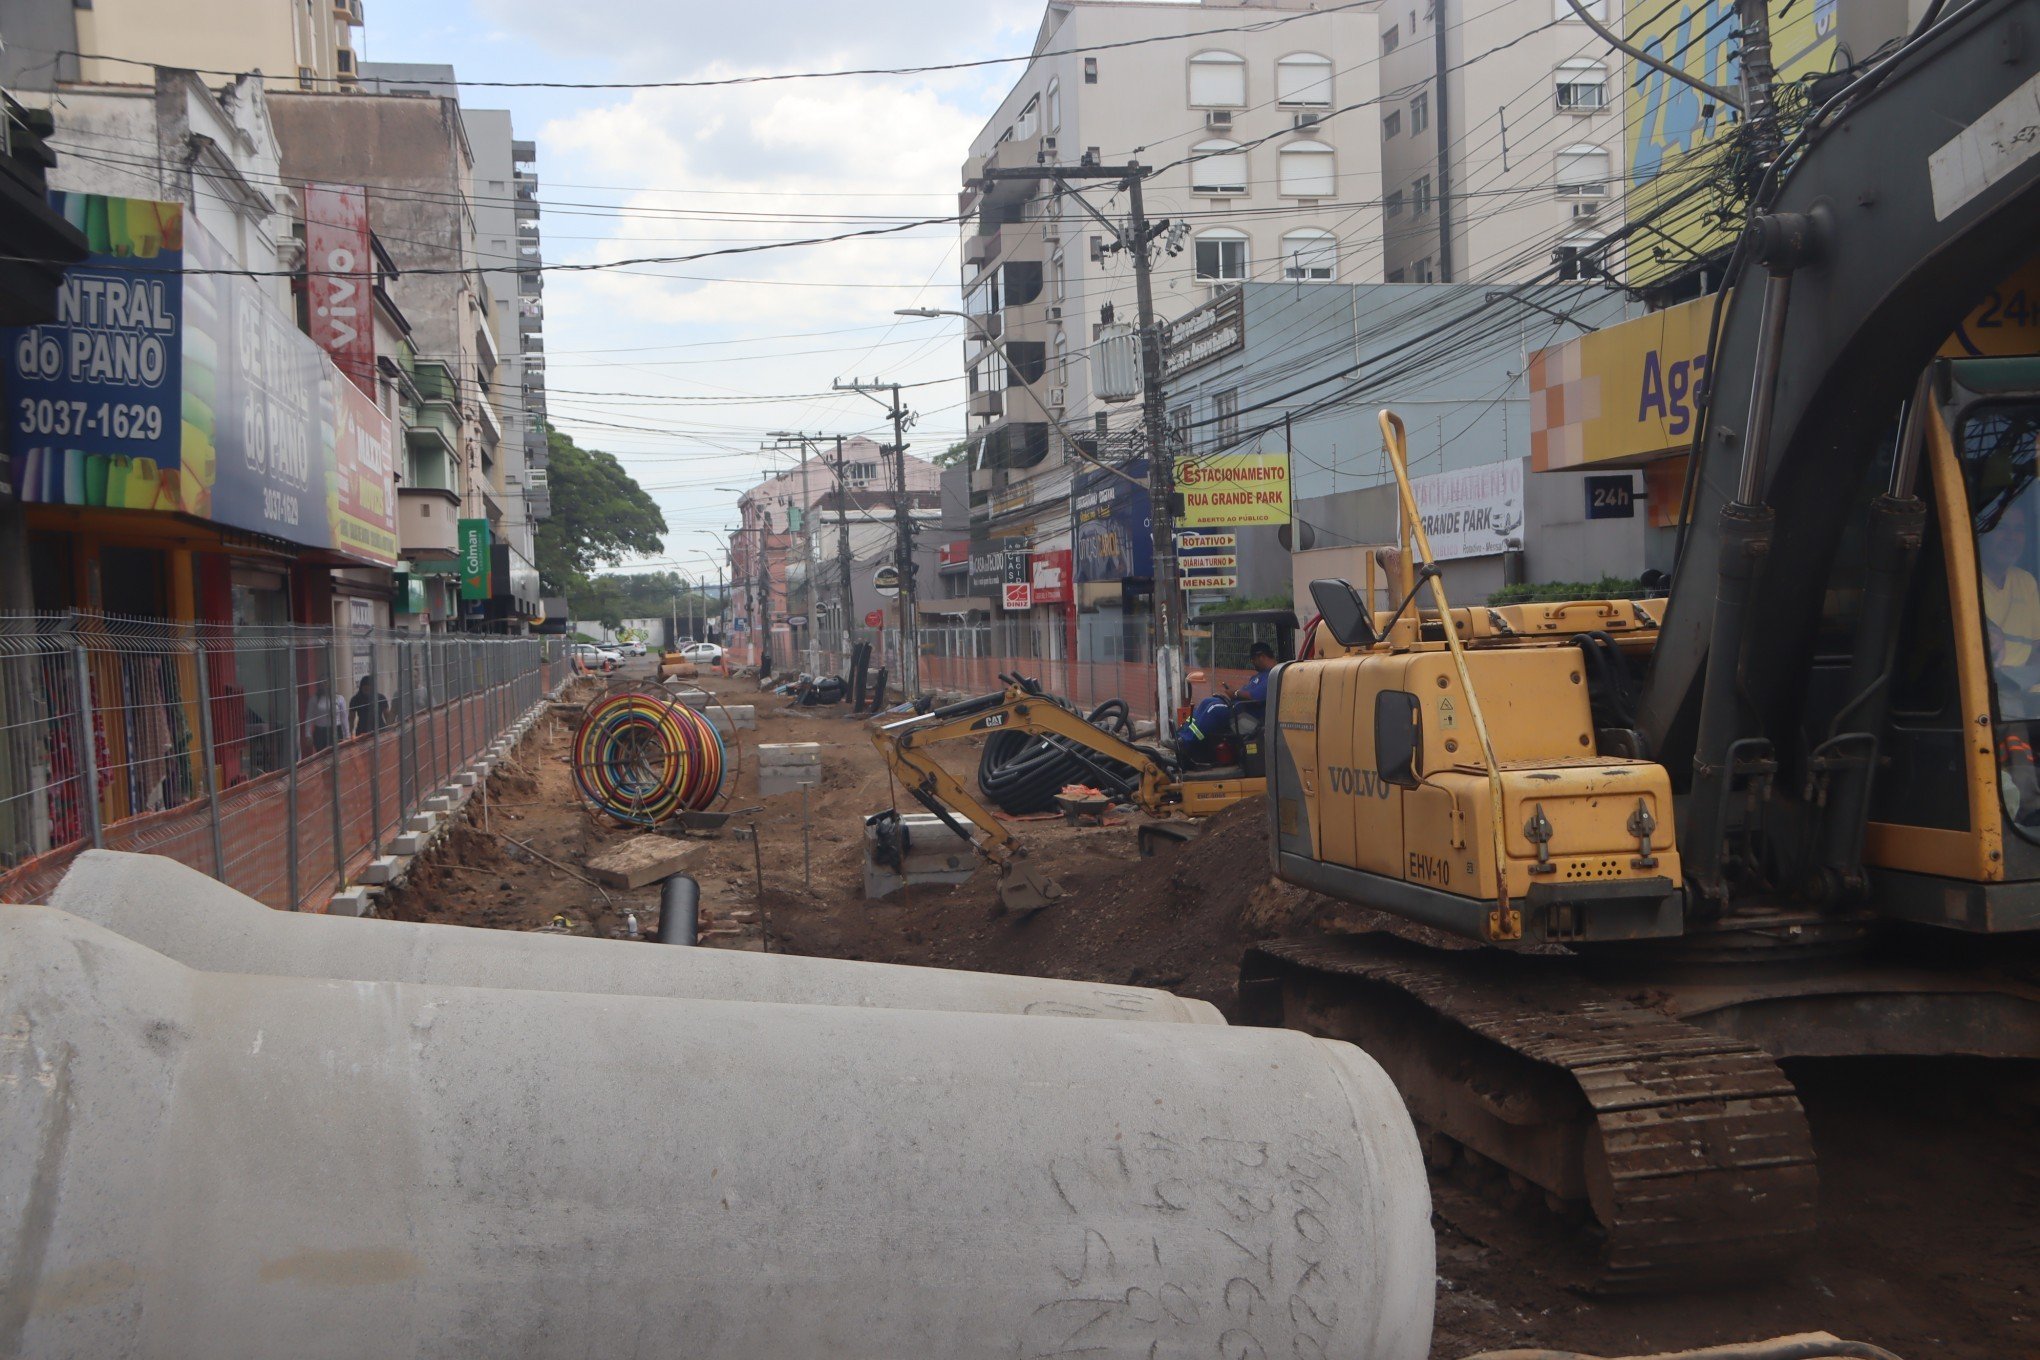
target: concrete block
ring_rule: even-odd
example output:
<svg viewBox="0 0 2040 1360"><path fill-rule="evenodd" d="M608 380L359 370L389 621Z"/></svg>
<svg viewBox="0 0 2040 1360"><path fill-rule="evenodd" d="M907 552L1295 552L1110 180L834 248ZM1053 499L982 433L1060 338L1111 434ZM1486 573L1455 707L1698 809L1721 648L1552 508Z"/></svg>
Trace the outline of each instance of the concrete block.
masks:
<svg viewBox="0 0 2040 1360"><path fill-rule="evenodd" d="M454 776L454 783L464 788L472 788L478 781L477 775L472 771L462 771Z"/></svg>
<svg viewBox="0 0 2040 1360"><path fill-rule="evenodd" d="M728 735L734 730L756 730L755 705L728 705L708 708L702 711L711 726L719 732Z"/></svg>
<svg viewBox="0 0 2040 1360"><path fill-rule="evenodd" d="M428 813L445 814L450 813L457 804L457 800L451 793L441 792L427 797L422 802Z"/></svg>
<svg viewBox="0 0 2040 1360"><path fill-rule="evenodd" d="M329 915L353 917L367 916L371 907L371 890L365 886L355 886L335 894L331 899L328 910Z"/></svg>
<svg viewBox="0 0 2040 1360"><path fill-rule="evenodd" d="M409 857L423 852L429 842L430 837L427 833L407 832L392 838L391 849L395 855Z"/></svg>
<svg viewBox="0 0 2040 1360"><path fill-rule="evenodd" d="M761 743L756 748L761 768L782 768L800 766L819 766L821 757L820 743L810 742L792 743Z"/></svg>
<svg viewBox="0 0 2040 1360"><path fill-rule="evenodd" d="M775 769L764 769L759 772L758 787L761 796L770 797L796 792L803 788L812 788L820 784L820 767L787 767Z"/></svg>
<svg viewBox="0 0 2040 1360"><path fill-rule="evenodd" d="M595 879L606 886L624 889L635 889L682 871L698 847L697 844L654 835L639 835L624 841L587 861L587 868Z"/></svg>
<svg viewBox="0 0 2040 1360"><path fill-rule="evenodd" d="M436 827L438 818L435 813L427 811L416 814L410 817L406 823L407 830L423 835L431 833Z"/></svg>
<svg viewBox="0 0 2040 1360"><path fill-rule="evenodd" d="M363 866L359 873L359 878L362 884L381 886L392 882L403 866L395 856L384 855Z"/></svg>

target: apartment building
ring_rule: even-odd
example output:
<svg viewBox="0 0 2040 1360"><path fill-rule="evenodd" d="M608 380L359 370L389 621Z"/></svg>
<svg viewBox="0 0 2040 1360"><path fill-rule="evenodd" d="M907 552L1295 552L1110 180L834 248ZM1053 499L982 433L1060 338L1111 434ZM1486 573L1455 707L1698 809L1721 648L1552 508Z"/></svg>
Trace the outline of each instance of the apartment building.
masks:
<svg viewBox="0 0 2040 1360"><path fill-rule="evenodd" d="M1166 322L1208 301L1215 290L1250 279L1314 283L1381 278L1378 17L1369 9L1314 10L1308 0L1259 0L1222 4L1050 0L1035 42L1033 60L971 147L962 172L964 310L973 318L965 339L971 460L971 538L1026 543L1037 554L1068 552L1072 542L1072 467L1055 426L1091 428L1103 406L1094 396L1093 347L1108 326L1135 318L1134 271L1103 226L1045 177L985 180L984 172L1056 164L1140 162L1154 171L1144 182L1146 212L1172 229L1153 274L1156 312ZM1075 600L1025 610L1033 655L1066 656ZM1126 202L1103 185L1085 195L1106 216L1124 218Z"/></svg>
<svg viewBox="0 0 2040 1360"><path fill-rule="evenodd" d="M419 421L408 429L398 495L405 558L421 573L455 574L461 521L487 521L491 543L501 540L508 513L502 470L503 417L493 396L499 357L491 299L479 271L473 203L474 156L456 100L435 95L348 93L310 95L289 92L271 99L286 179L365 186L371 228L398 263L395 298L412 325L411 375L420 399ZM470 622L492 619L501 612L470 594L465 606Z"/></svg>
<svg viewBox="0 0 2040 1360"><path fill-rule="evenodd" d="M7 44L0 58L0 73L11 88L48 88L53 82L146 83L149 64L209 72L262 73L272 88L325 91L350 89L358 78L355 33L364 23L362 0L86 0L9 0L6 9Z"/></svg>
<svg viewBox="0 0 2040 1360"><path fill-rule="evenodd" d="M549 453L544 424L544 348L540 261L538 184L535 143L516 138L508 110L463 110L476 161L474 208L481 275L490 296L499 360L492 396L502 417L501 474L506 506L503 547L520 604L537 602L534 536L537 523L550 515Z"/></svg>
<svg viewBox="0 0 2040 1360"><path fill-rule="evenodd" d="M1561 248L1584 246L1620 226L1625 172L1622 58L1583 22L1567 0L1385 0L1380 8L1383 100L1380 120L1385 191L1382 215L1384 278L1390 282L1501 282L1528 279L1551 267ZM1586 0L1586 8L1618 33L1623 25L1622 4Z"/></svg>

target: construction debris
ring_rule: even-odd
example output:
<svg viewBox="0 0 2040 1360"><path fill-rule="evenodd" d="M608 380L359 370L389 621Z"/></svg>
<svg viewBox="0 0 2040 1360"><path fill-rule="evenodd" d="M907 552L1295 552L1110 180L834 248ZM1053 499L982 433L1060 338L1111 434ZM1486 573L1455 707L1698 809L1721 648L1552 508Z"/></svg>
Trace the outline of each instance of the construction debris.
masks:
<svg viewBox="0 0 2040 1360"><path fill-rule="evenodd" d="M691 843L656 835L638 835L613 846L587 860L587 868L599 882L608 887L628 890L639 888L682 871L697 847Z"/></svg>

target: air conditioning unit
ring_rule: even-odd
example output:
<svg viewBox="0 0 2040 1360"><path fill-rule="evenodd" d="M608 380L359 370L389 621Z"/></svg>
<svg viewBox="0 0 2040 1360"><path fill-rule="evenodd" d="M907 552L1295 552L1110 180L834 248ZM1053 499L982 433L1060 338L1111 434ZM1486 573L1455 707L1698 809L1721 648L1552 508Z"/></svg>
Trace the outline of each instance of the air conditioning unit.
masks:
<svg viewBox="0 0 2040 1360"><path fill-rule="evenodd" d="M1046 316L1049 321L1061 321L1063 314L1063 308L1059 305L1052 305L1047 308Z"/></svg>
<svg viewBox="0 0 2040 1360"><path fill-rule="evenodd" d="M1232 111L1215 109L1206 111L1205 115L1206 125L1210 128L1227 129L1231 127L1233 118Z"/></svg>
<svg viewBox="0 0 2040 1360"><path fill-rule="evenodd" d="M1301 130L1314 128L1320 123L1322 115L1314 112L1304 112L1293 115L1292 129Z"/></svg>
<svg viewBox="0 0 2040 1360"><path fill-rule="evenodd" d="M298 70L298 77L300 88L309 91L317 89L318 76L315 68L300 66Z"/></svg>
<svg viewBox="0 0 2040 1360"><path fill-rule="evenodd" d="M1598 202L1576 201L1571 204L1571 215L1575 218L1590 218L1597 215L1601 206Z"/></svg>
<svg viewBox="0 0 2040 1360"><path fill-rule="evenodd" d="M1042 148L1045 154L1053 155L1057 148L1057 139L1053 136L1045 136L1042 140Z"/></svg>
<svg viewBox="0 0 2040 1360"><path fill-rule="evenodd" d="M1066 405L1066 389L1059 387L1050 389L1048 405L1052 408L1059 411Z"/></svg>

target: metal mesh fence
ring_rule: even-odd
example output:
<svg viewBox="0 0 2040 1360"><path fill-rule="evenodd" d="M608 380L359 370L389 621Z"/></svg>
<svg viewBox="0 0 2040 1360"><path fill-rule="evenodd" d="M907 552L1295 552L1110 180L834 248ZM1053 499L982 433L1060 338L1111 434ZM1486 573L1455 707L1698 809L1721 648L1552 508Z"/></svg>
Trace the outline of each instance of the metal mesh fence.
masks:
<svg viewBox="0 0 2040 1360"><path fill-rule="evenodd" d="M67 614L0 617L0 901L44 901L74 856L90 846L170 855L276 907L317 909L385 847L429 798L569 673L555 639L433 635L345 627L233 627Z"/></svg>

